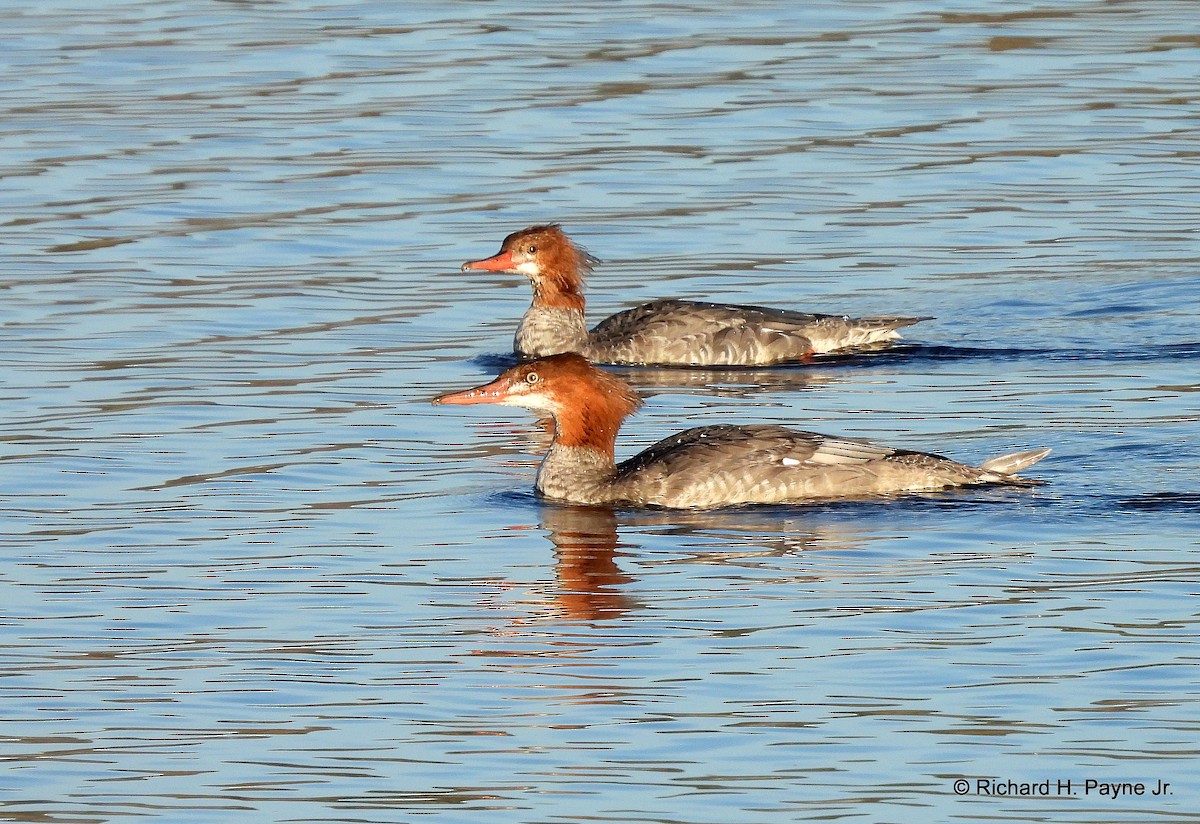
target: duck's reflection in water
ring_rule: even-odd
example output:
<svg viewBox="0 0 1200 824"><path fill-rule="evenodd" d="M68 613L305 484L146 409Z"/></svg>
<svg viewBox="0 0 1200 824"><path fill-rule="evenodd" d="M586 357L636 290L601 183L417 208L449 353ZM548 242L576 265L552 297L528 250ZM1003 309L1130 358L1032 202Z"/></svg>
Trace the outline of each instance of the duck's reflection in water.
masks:
<svg viewBox="0 0 1200 824"><path fill-rule="evenodd" d="M542 507L541 525L556 548L556 568L557 588L555 599L564 616L574 620L597 621L619 618L633 607L633 601L620 590L622 586L631 582L632 578L617 566L617 557L619 549L616 512L610 508L547 505Z"/></svg>
<svg viewBox="0 0 1200 824"><path fill-rule="evenodd" d="M651 510L636 512L600 507L571 506L543 502L540 525L555 546L556 570L552 599L560 615L573 620L604 621L619 618L637 607L637 601L624 590L635 578L620 566L620 558L633 555L637 539L621 541L620 532L630 535L670 535L679 542L669 558L638 557L637 565L644 568L680 563L726 564L749 567L764 566L775 570L774 575L799 581L825 577L821 572L785 561L782 569L777 559L817 548L839 551L857 547L862 536L852 530L814 526L802 513L769 511L751 508L710 511L681 511Z"/></svg>

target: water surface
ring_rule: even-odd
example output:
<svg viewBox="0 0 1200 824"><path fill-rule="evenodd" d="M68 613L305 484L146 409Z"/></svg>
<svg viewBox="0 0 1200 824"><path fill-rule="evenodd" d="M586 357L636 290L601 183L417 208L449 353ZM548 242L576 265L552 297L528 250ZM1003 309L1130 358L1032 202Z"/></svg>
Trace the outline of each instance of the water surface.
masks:
<svg viewBox="0 0 1200 824"><path fill-rule="evenodd" d="M1196 818L1198 469L1197 40L1182 27L1192 4L1167 0L1039 5L988 2L690 3L128 2L46 2L7 9L0 194L0 403L2 816L10 820L679 822L819 821L1182 821ZM529 287L506 275L458 273L459 263L491 254L508 231L555 219L606 262L590 281L592 319L655 296L704 297L835 312L937 315L886 356L764 372L625 371L648 401L622 435L622 457L682 427L712 421L781 422L979 461L1013 449L1052 446L1034 490L979 490L878 502L676 513L584 509L543 504L530 491L544 436L520 411L431 408L433 394L478 383L503 366ZM1020 797L978 791L977 780L1072 783L1070 792ZM1085 780L1146 783L1145 796L1084 793Z"/></svg>

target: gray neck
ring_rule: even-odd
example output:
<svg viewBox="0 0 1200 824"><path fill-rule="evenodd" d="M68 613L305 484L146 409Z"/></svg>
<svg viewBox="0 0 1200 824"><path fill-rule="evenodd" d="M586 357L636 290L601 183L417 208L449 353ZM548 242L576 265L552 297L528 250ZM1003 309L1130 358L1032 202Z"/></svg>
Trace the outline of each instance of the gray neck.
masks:
<svg viewBox="0 0 1200 824"><path fill-rule="evenodd" d="M594 448L577 446L564 446L556 443L551 446L538 471L536 487L539 492L548 497L560 500L583 504L611 503L617 499L617 493L613 486L616 470L613 458Z"/></svg>
<svg viewBox="0 0 1200 824"><path fill-rule="evenodd" d="M517 354L526 357L541 357L568 352L579 352L586 348L588 341L588 333L582 312L574 309L532 305L524 315L514 338L514 349Z"/></svg>

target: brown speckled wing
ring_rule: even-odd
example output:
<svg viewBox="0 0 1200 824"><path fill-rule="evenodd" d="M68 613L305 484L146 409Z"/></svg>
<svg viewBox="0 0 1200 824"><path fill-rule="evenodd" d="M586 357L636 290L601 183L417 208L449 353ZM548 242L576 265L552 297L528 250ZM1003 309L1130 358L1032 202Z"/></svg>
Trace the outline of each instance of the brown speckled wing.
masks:
<svg viewBox="0 0 1200 824"><path fill-rule="evenodd" d="M897 451L858 440L828 438L822 435L775 426L734 426L726 425L691 429L658 443L618 466L616 483L634 500L665 506L705 507L733 503L782 501L854 493L853 484L882 460Z"/></svg>
<svg viewBox="0 0 1200 824"><path fill-rule="evenodd" d="M583 353L596 362L644 365L737 366L763 365L801 360L815 352L824 352L895 338L894 329L917 322L918 318L853 318L788 311L764 307L675 300L660 300L613 315L590 330L588 349Z"/></svg>
<svg viewBox="0 0 1200 824"><path fill-rule="evenodd" d="M811 353L812 345L802 332L823 316L776 312L770 309L674 300L662 300L619 313L598 324L589 335L593 359L604 362L667 365L722 365L741 366L798 360Z"/></svg>

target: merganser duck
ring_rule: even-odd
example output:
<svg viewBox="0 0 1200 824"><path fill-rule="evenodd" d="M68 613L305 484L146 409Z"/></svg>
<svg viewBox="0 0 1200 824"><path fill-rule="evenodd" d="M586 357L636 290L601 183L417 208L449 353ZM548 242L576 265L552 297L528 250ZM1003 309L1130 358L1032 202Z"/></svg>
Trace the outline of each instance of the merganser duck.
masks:
<svg viewBox="0 0 1200 824"><path fill-rule="evenodd" d="M462 405L490 403L523 407L553 416L555 435L537 473L536 488L544 497L570 503L705 509L740 504L785 503L939 490L959 486L998 484L1025 486L1040 483L1014 476L1049 453L1049 449L1018 452L992 459L975 468L934 454L876 445L859 439L839 438L772 425L721 425L692 428L664 440L619 464L615 463L615 439L622 421L640 407L641 399L624 381L599 369L578 354L566 353L518 364L483 386L439 396L432 403Z"/></svg>
<svg viewBox="0 0 1200 824"><path fill-rule="evenodd" d="M533 287L533 303L522 319L514 339L514 351L523 358L541 357L566 352L578 352L593 362L613 365L706 366L757 366L808 361L816 354L849 352L865 348L877 348L900 337L895 330L930 318L926 317L850 317L796 312L757 306L664 299L615 314L588 331L585 322L584 278L599 261L571 241L557 224L533 226L508 235L494 257L462 264L462 271L477 270L527 275Z"/></svg>

